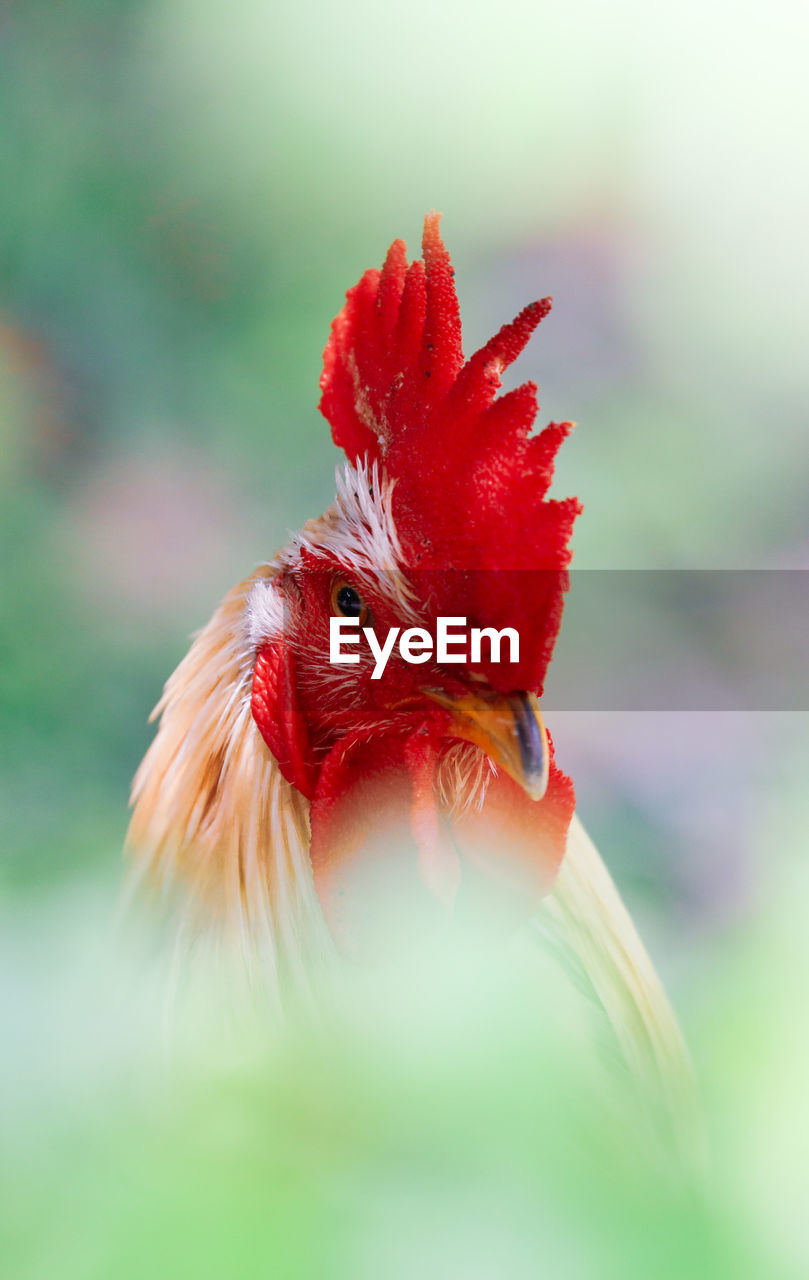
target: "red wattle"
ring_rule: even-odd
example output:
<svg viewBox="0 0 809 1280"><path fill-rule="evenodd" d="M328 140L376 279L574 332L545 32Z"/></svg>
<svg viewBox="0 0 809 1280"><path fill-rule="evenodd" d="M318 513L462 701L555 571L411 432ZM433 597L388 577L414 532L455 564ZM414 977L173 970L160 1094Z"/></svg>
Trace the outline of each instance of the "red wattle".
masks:
<svg viewBox="0 0 809 1280"><path fill-rule="evenodd" d="M294 658L290 648L279 640L264 644L258 651L253 676L251 706L253 717L263 739L277 761L283 777L310 799L314 796L315 772L308 758L308 742L304 720L300 714L295 697Z"/></svg>
<svg viewBox="0 0 809 1280"><path fill-rule="evenodd" d="M436 787L437 768L448 740L440 737L436 726L427 725L409 734L348 740L335 747L322 765L311 808L311 859L315 885L328 925L340 949L352 957L371 959L446 927L448 913L485 922L485 927L513 929L529 918L552 886L562 859L574 803L573 784L552 762L548 789L542 801L531 801L521 787L501 772L490 779L482 807L473 803L462 816L452 819L439 808Z"/></svg>
<svg viewBox="0 0 809 1280"><path fill-rule="evenodd" d="M408 735L342 740L322 764L311 809L311 860L315 886L329 927L340 949L349 956L366 959L381 956L395 949L403 933L435 930L446 910L441 892L436 893L436 872L453 856L452 847L442 849L437 804L422 770L413 771L415 760ZM434 744L418 730L419 750L434 758Z"/></svg>

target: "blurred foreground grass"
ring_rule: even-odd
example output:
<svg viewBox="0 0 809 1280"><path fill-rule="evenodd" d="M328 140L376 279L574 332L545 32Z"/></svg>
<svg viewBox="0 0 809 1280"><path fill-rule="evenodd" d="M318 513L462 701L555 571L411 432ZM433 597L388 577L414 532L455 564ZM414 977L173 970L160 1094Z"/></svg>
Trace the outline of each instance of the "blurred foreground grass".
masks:
<svg viewBox="0 0 809 1280"><path fill-rule="evenodd" d="M794 928L808 888L805 874L769 896L756 928L727 938L720 957L705 953L705 986L683 1011L703 1090L711 1158L704 1180L684 1177L672 1153L650 1143L597 1061L572 991L546 962L527 952L460 950L358 975L333 1014L275 1026L258 995L225 971L184 957L180 994L167 991L171 947L131 917L123 931L115 921L112 893L80 889L72 913L57 901L3 920L3 960L15 965L5 989L5 1053L0 1084L4 1139L0 1156L3 1273L24 1280L185 1275L199 1277L473 1277L709 1277L713 1280L804 1276L809 1260L803 1213L807 1029L798 1012L808 957L806 933Z"/></svg>

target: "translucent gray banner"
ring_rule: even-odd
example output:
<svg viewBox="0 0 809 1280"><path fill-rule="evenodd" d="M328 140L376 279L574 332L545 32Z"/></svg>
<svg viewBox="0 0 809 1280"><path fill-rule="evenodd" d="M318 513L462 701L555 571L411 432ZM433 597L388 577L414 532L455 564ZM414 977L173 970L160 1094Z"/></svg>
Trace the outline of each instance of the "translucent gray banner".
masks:
<svg viewBox="0 0 809 1280"><path fill-rule="evenodd" d="M558 710L809 710L809 570L773 570L645 571L583 570L571 572L562 628L547 678L543 706Z"/></svg>

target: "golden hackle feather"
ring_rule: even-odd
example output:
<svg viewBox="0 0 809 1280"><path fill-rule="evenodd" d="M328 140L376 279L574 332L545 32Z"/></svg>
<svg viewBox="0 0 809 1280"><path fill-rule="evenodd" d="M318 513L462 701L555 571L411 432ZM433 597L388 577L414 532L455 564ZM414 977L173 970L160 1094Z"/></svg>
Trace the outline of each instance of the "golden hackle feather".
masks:
<svg viewBox="0 0 809 1280"><path fill-rule="evenodd" d="M638 1101L648 1110L656 1132L677 1149L687 1165L700 1167L703 1159L698 1105L692 1069L678 1023L651 960L601 856L575 813L569 829L566 851L552 892L546 899L535 925L552 943L579 986L603 1010L621 1058L639 1090Z"/></svg>
<svg viewBox="0 0 809 1280"><path fill-rule="evenodd" d="M298 991L309 986L318 961L332 949L310 874L308 801L285 780L252 720L250 701L254 657L244 637L244 606L255 582L276 572L266 565L230 591L169 680L151 718L161 717L158 731L134 778L131 801L134 809L126 842L140 870L163 884L181 882L201 925L213 923L226 939L234 939L251 962L259 960L264 973L279 990L291 983Z"/></svg>

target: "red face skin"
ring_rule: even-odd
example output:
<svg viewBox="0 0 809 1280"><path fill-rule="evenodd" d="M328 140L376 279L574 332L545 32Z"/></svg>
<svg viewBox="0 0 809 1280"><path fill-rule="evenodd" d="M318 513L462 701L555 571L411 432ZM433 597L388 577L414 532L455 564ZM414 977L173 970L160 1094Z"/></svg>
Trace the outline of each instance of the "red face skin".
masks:
<svg viewBox="0 0 809 1280"><path fill-rule="evenodd" d="M404 661L396 644L379 679L373 679L374 660L364 636L346 650L360 655L360 663L333 667L328 661L330 619L335 612L331 600L333 587L343 582L357 589L368 611L360 626L373 628L381 645L392 627L402 631L414 624L396 611L396 606L381 592L377 583L345 570L334 558L309 558L304 572L284 575L282 586L287 603L288 627L296 653L298 705L309 729L311 747L317 758L347 734L403 732L429 720L439 725L449 724L450 715L425 696L422 689L435 687L462 692L468 685L469 671L460 665L441 668L432 660L417 665Z"/></svg>

